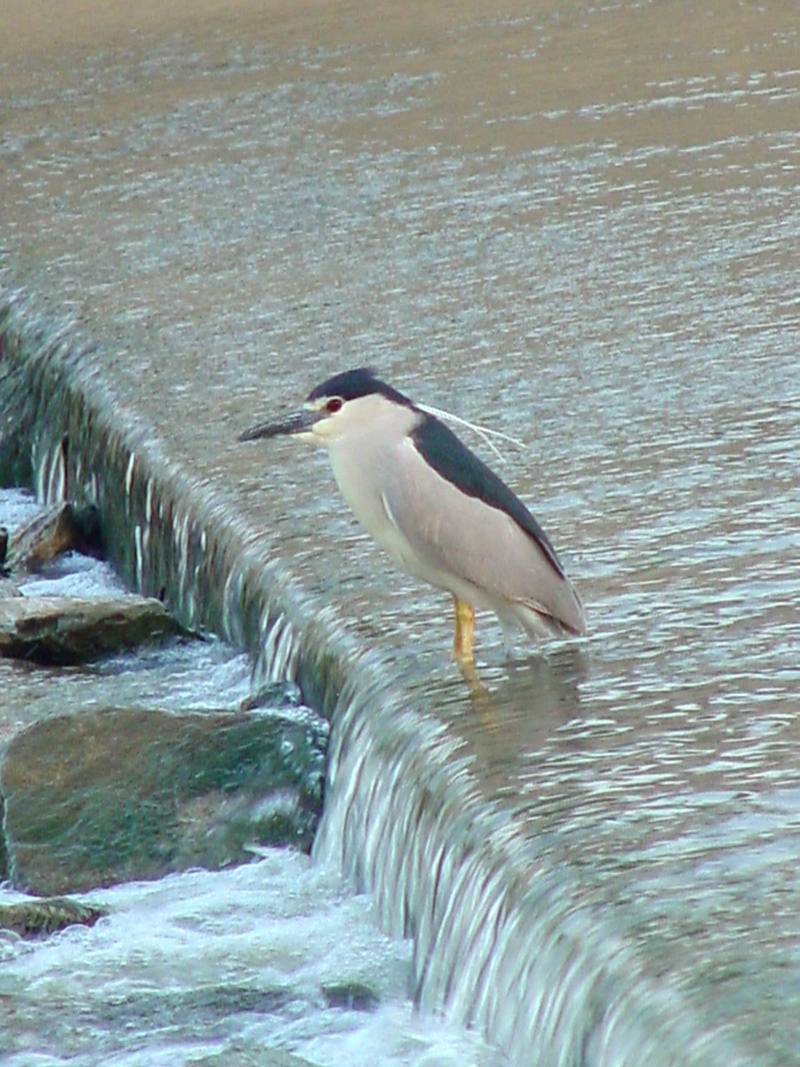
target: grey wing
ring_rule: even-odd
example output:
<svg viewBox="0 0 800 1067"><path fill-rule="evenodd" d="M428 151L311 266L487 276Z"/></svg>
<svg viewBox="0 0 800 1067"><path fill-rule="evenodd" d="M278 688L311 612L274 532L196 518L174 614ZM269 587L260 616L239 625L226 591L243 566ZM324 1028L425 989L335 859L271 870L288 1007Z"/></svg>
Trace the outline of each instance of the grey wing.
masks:
<svg viewBox="0 0 800 1067"><path fill-rule="evenodd" d="M407 438L400 447L392 477L384 482L384 504L389 518L431 573L455 576L484 594L483 603L495 610L498 599L524 605L575 632L583 632L585 625L583 610L571 582L556 571L540 545L504 511L462 491L426 464L411 440Z"/></svg>

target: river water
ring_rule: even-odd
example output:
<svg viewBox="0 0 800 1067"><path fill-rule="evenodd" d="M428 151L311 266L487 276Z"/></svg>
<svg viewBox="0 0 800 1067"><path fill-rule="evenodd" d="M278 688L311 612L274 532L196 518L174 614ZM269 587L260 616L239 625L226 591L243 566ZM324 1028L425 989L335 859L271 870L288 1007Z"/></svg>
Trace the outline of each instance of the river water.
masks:
<svg viewBox="0 0 800 1067"><path fill-rule="evenodd" d="M322 3L221 13L204 3L195 21L147 6L137 31L107 13L66 41L43 34L36 64L6 57L7 113L2 188L8 285L23 285L52 319L71 314L118 409L136 413L154 442L265 556L281 560L313 600L362 647L379 652L383 673L465 747L482 791L553 866L562 865L624 936L652 981L670 980L696 1012L700 1029L729 1035L748 1063L798 1063L800 1003L797 909L800 791L797 743L800 439L798 263L800 243L800 25L790 5L715 2L690 10L684 3L596 4L583 0L551 0L540 5L449 5L335 9ZM412 396L523 438L529 451L509 454L500 472L534 508L587 601L587 640L504 661L501 634L490 619L478 621L481 694L476 698L448 662L448 604L389 568L344 511L323 460L277 441L267 450L234 442L242 427L298 401L327 373L367 362ZM335 810L324 830L338 854Z"/></svg>
<svg viewBox="0 0 800 1067"><path fill-rule="evenodd" d="M83 894L81 899L107 907L110 914L91 929L77 926L39 941L27 941L11 933L0 933L0 1063L13 1067L92 1067L100 1063L135 1065L266 1062L278 1050L288 1050L320 1065L387 1063L392 1066L468 1064L483 1067L502 1062L477 1036L414 1011L410 1001L410 945L379 933L368 897L353 895L336 871L288 849L254 848L254 862L229 870L180 872L153 882L134 882ZM151 707L179 712L208 709L235 711L251 690L252 665L247 657L214 640L183 643L110 657L84 668L44 668L0 657L0 740L45 717L107 706ZM106 563L72 552L19 586L29 596L121 596L125 589ZM0 489L0 525L12 530L40 510L30 492ZM6 885L0 887L0 904L28 899Z"/></svg>

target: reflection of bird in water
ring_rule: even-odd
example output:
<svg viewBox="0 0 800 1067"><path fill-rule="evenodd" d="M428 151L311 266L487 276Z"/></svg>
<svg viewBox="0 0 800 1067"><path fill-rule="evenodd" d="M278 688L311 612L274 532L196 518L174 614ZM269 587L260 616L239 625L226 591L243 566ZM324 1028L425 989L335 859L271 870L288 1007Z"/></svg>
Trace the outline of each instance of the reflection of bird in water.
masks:
<svg viewBox="0 0 800 1067"><path fill-rule="evenodd" d="M439 420L363 367L336 375L312 390L302 408L279 421L260 424L241 434L240 441L287 434L327 447L337 483L356 517L395 561L412 574L452 594L455 610L454 656L465 666L474 662L473 640L475 607L495 611L505 631L519 626L531 637L584 633L585 619L582 605L545 532L513 491Z"/></svg>
<svg viewBox="0 0 800 1067"><path fill-rule="evenodd" d="M485 681L480 681L474 668L465 668L463 672L469 687L469 703L475 717L476 730L469 730L468 724L461 719L459 729L490 778L496 775L498 784L508 785L508 768L526 766L532 753L540 752L565 724L581 716L580 687L589 673L589 661L585 651L572 645L548 650L547 655L533 655L511 661L505 668L486 671Z"/></svg>

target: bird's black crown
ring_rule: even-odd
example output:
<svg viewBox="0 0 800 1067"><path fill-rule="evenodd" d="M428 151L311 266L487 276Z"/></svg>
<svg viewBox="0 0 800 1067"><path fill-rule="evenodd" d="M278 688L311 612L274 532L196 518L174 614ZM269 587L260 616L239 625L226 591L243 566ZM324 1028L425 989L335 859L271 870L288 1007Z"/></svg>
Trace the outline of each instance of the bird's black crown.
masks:
<svg viewBox="0 0 800 1067"><path fill-rule="evenodd" d="M413 401L377 377L373 368L362 367L342 372L329 378L314 388L309 394L307 400L313 401L326 397L337 397L347 401L374 394L380 394L394 402L413 408Z"/></svg>

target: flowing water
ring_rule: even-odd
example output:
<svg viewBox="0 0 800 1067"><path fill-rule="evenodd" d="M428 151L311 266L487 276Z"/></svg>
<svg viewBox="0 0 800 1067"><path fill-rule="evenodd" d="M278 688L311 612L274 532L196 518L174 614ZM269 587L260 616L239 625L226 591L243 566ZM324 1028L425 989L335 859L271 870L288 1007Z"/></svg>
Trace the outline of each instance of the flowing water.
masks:
<svg viewBox="0 0 800 1067"><path fill-rule="evenodd" d="M286 849L254 848L254 863L227 870L182 872L151 882L134 882L83 894L80 899L106 907L110 913L91 929L75 926L40 941L27 941L10 932L0 933L0 1063L13 1067L89 1067L101 1063L134 1065L263 1062L285 1049L318 1065L369 1067L378 1061L397 1067L461 1064L488 1067L501 1061L477 1036L414 1011L409 997L410 945L378 933L369 897L353 895L333 868ZM0 658L0 739L7 739L27 725L47 717L105 706L131 706L170 710L236 709L251 692L252 668L249 658L216 641L197 641L113 656L85 667L45 668ZM25 596L124 596L124 588L106 563L71 552L19 586ZM12 530L40 510L32 495L16 490L0 490L0 524ZM29 899L5 885L0 888L0 904ZM291 714L290 691L282 693L281 715Z"/></svg>
<svg viewBox="0 0 800 1067"><path fill-rule="evenodd" d="M181 471L180 504L231 532L218 556L226 590L250 587L225 554L238 542L297 609L274 642L290 675L309 626L371 683L346 687L336 704L330 798L317 851L371 891L385 927L415 935L414 973L419 1001L480 1025L520 1063L800 1062L798 883L800 784L797 744L800 560L800 313L796 283L800 243L800 24L789 4L594 4L584 0L537 4L334 9L322 3L217 15L209 2L192 21L146 7L136 36L106 14L69 44L44 34L35 66L7 57L2 198L8 284L33 293L31 324L72 316L87 380L103 380L105 410L130 419L136 449ZM301 399L326 373L367 362L413 396L526 439L529 451L509 454L501 472L534 508L586 599L590 630L586 640L503 659L501 634L490 619L478 621L480 685L470 688L448 663L448 604L389 568L344 512L323 459L279 442L260 447L235 444L240 429ZM245 638L230 597L227 627Z"/></svg>

